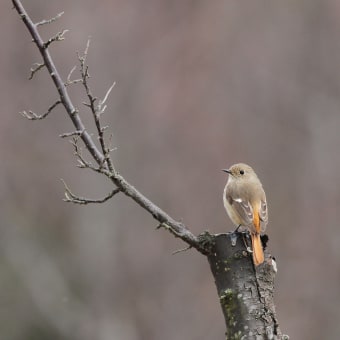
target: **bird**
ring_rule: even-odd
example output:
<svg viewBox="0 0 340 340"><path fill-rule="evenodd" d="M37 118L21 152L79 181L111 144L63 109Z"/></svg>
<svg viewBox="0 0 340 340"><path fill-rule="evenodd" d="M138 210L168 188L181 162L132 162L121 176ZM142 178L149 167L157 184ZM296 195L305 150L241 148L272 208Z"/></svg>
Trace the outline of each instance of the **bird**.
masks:
<svg viewBox="0 0 340 340"><path fill-rule="evenodd" d="M254 170L248 165L243 163L239 163L231 166L230 168L221 170L229 174L227 182L223 192L223 203L228 215L233 223L238 228L242 226L246 227L250 233L252 244L253 263L257 266L264 262L264 254L260 234L265 231L268 221L268 210L267 206L266 195L261 183Z"/></svg>

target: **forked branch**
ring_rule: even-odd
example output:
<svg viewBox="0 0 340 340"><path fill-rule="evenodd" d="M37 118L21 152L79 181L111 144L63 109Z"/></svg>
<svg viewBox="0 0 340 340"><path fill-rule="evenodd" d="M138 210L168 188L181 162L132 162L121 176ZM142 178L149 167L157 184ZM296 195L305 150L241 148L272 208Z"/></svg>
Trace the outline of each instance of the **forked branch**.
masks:
<svg viewBox="0 0 340 340"><path fill-rule="evenodd" d="M97 204L106 202L118 193L121 191L119 189L115 189L111 191L108 195L103 198L99 199L93 199L89 198L81 197L73 193L69 187L67 185L63 179L60 180L64 183L65 193L65 198L63 199L65 202L69 202L78 204L83 205L94 203L98 203Z"/></svg>
<svg viewBox="0 0 340 340"><path fill-rule="evenodd" d="M63 81L53 61L48 49L51 43L62 40L67 30L58 33L45 42L42 38L38 30L40 26L51 23L60 17L61 14L49 20L43 20L37 23L33 22L24 8L20 0L12 0L14 7L20 16L31 35L43 59L43 63L37 63L37 67L31 71L31 79L33 75L45 65L52 79L59 94L59 99L48 111L46 115L39 116L30 111L24 115L32 120L45 118L58 104L62 104L64 107L75 128L74 132L61 134L63 138L70 137L82 140L86 148L97 164L96 166L84 159L76 142L74 142L75 152L78 162L79 168L89 168L109 178L115 187L107 196L102 199L89 199L75 195L65 184L65 201L81 204L96 203L101 203L106 201L116 195L119 191L131 198L139 205L151 214L160 224L163 227L203 254L208 254L208 250L202 242L186 228L184 224L176 220L171 217L141 193L116 171L109 153L114 149L109 145L107 145L104 134L106 127L102 125L100 119L106 108L106 101L113 87L113 84L108 90L103 99L96 104L97 99L92 93L89 87L88 81L89 75L86 61L89 45L88 43L83 56L78 56L80 64L81 79L71 80L71 76L74 70L74 67L67 78L66 82ZM85 105L91 109L95 123L100 147L99 149L84 125L79 114L68 93L67 86L79 82L83 84L87 95L88 101Z"/></svg>

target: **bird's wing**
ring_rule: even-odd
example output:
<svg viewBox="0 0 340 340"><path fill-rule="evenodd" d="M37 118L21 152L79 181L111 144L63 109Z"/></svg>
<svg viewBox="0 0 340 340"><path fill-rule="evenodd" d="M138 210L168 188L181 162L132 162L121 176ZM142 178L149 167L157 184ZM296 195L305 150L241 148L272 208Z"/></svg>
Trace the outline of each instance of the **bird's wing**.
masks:
<svg viewBox="0 0 340 340"><path fill-rule="evenodd" d="M266 199L265 198L261 200L261 203L259 211L260 220L264 223L261 223L261 229L263 232L265 228L268 221L268 212Z"/></svg>
<svg viewBox="0 0 340 340"><path fill-rule="evenodd" d="M239 215L240 216L244 226L248 226L253 224L253 209L249 201L246 201L240 198L235 198L229 197L228 200L231 205L232 205Z"/></svg>

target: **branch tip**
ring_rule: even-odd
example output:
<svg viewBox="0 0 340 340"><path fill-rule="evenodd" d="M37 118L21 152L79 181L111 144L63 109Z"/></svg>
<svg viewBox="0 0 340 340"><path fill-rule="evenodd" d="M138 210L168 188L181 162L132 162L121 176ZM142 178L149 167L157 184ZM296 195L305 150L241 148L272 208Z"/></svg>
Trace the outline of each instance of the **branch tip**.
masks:
<svg viewBox="0 0 340 340"><path fill-rule="evenodd" d="M65 83L63 84L66 86L70 86L68 85L75 84L83 81L81 80L83 79L76 79L72 80L71 77L74 71L76 70L77 66L75 65L70 71L67 77L67 79Z"/></svg>
<svg viewBox="0 0 340 340"><path fill-rule="evenodd" d="M77 51L78 60L80 61L81 65L85 66L84 65L88 54L90 43L90 37L89 37L86 44L85 51L84 49L83 55L80 55L79 51L78 53Z"/></svg>
<svg viewBox="0 0 340 340"><path fill-rule="evenodd" d="M87 41L86 46L86 47L84 51L84 56L87 56L88 54L89 47L90 45L91 38L90 35Z"/></svg>
<svg viewBox="0 0 340 340"><path fill-rule="evenodd" d="M60 12L60 13L56 15L56 16L52 18L47 20L43 20L35 24L37 28L38 27L46 24L49 24L59 19L64 13L65 12Z"/></svg>
<svg viewBox="0 0 340 340"><path fill-rule="evenodd" d="M82 205L86 205L91 203L95 203L98 204L103 203L110 199L118 193L120 192L120 191L119 187L111 191L108 195L103 198L99 199L94 199L82 197L78 196L73 193L72 192L63 179L61 179L65 189L63 202L64 201Z"/></svg>
<svg viewBox="0 0 340 340"><path fill-rule="evenodd" d="M55 36L51 37L48 41L44 43L43 47L45 48L43 49L47 49L51 43L55 42L56 41L60 41L65 40L65 39L64 35L68 32L70 31L66 29L66 30L61 31L63 32L58 32Z"/></svg>
<svg viewBox="0 0 340 340"><path fill-rule="evenodd" d="M116 83L117 82L114 82L107 91L103 99L99 101L100 105L106 104L105 103L109 96L112 90Z"/></svg>
<svg viewBox="0 0 340 340"><path fill-rule="evenodd" d="M173 252L172 255L176 255L176 254L190 250L192 247L190 244L189 246L181 249L179 249Z"/></svg>
<svg viewBox="0 0 340 340"><path fill-rule="evenodd" d="M36 72L37 72L45 66L45 63L36 63L32 64L35 65L34 69L33 67L30 69L31 73L30 72L29 80L33 79L34 76Z"/></svg>
<svg viewBox="0 0 340 340"><path fill-rule="evenodd" d="M28 112L26 111L25 110L20 112L21 115L29 120L41 120L47 117L57 105L61 104L61 100L58 100L52 105L48 108L47 112L46 112L43 114L39 115L34 112L30 110Z"/></svg>

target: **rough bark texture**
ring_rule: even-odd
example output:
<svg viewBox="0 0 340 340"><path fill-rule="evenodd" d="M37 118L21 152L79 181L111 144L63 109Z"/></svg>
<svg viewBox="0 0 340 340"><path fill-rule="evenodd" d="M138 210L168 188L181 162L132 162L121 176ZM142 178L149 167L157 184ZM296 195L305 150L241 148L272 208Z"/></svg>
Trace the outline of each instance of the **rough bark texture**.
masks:
<svg viewBox="0 0 340 340"><path fill-rule="evenodd" d="M258 340L281 339L288 339L288 337L281 334L277 320L273 298L274 280L275 272L272 259L265 251L265 262L257 267L254 266L251 254L247 249L245 243L250 244L249 233L234 232L225 234L214 235L210 235L211 249L211 253L208 258L215 281L221 306L223 311L227 328L226 335L226 340L243 339L254 339Z"/></svg>

